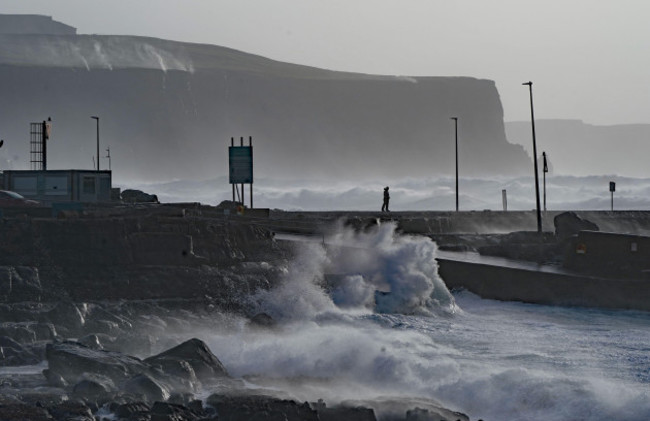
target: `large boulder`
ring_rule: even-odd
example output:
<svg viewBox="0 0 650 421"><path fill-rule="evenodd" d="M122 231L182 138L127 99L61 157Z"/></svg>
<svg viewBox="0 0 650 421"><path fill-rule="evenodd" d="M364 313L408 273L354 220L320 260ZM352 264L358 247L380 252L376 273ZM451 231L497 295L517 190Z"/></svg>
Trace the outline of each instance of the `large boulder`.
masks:
<svg viewBox="0 0 650 421"><path fill-rule="evenodd" d="M170 396L170 392L167 386L158 381L151 376L145 373L141 373L124 382L123 390L128 393L145 398L147 402L166 401Z"/></svg>
<svg viewBox="0 0 650 421"><path fill-rule="evenodd" d="M219 359L213 354L205 343L199 339L193 338L177 346L152 357L145 359L144 362L153 366L158 366L164 371L169 370L173 373L176 373L178 369L183 367L178 363L184 361L190 366L199 380L203 382L208 382L214 379L226 377L230 377L227 371Z"/></svg>
<svg viewBox="0 0 650 421"><path fill-rule="evenodd" d="M93 373L106 376L117 384L127 380L136 375L149 370L149 366L136 358L116 352L93 349L76 342L66 341L48 344L46 348L46 356L49 366L49 376L57 374L70 384L74 384L83 378L84 373Z"/></svg>
<svg viewBox="0 0 650 421"><path fill-rule="evenodd" d="M41 316L44 322L48 322L54 325L70 332L79 332L84 327L86 320L84 312L85 308L85 304L78 305L70 301L59 301L51 310L42 313Z"/></svg>
<svg viewBox="0 0 650 421"><path fill-rule="evenodd" d="M558 240L561 241L571 237L579 232L584 230L595 231L599 231L599 226L590 221L583 219L574 212L564 212L554 217L555 234Z"/></svg>

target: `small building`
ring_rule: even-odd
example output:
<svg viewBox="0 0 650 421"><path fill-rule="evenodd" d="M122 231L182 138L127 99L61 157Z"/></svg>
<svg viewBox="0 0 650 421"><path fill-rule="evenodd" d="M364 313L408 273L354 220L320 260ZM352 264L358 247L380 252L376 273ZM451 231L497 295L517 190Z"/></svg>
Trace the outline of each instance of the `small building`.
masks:
<svg viewBox="0 0 650 421"><path fill-rule="evenodd" d="M73 202L88 203L111 202L112 171L106 170L97 171L93 170L5 170L0 182L2 189L16 192L29 199L37 200L45 204L49 204L57 202Z"/></svg>

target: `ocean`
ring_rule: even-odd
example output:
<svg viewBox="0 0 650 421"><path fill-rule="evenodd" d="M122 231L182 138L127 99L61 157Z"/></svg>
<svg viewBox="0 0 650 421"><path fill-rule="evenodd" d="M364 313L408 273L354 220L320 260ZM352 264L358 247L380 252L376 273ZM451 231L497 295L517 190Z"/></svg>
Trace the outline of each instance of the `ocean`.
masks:
<svg viewBox="0 0 650 421"><path fill-rule="evenodd" d="M436 244L427 238L396 236L393 224L384 224L376 230L360 234L340 229L323 243L301 244L299 257L286 268L281 287L255 296L250 305L272 316L279 324L274 330L254 330L237 324L200 334L232 374L256 384L278 389L301 401L360 402L379 400L433 402L483 421L522 420L650 420L650 313L640 312L546 306L485 300L465 291L449 292L437 273Z"/></svg>

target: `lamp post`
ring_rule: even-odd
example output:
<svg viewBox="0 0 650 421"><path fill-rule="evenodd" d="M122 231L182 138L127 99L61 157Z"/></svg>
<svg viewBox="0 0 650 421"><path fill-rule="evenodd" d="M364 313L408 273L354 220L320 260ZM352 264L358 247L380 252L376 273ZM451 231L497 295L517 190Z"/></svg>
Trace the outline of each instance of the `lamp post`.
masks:
<svg viewBox="0 0 650 421"><path fill-rule="evenodd" d="M91 116L91 118L96 120L97 124L96 125L97 129L97 134L96 138L97 144L96 166L96 170L98 171L100 170L100 166L99 161L100 163L99 146L99 117L97 116Z"/></svg>
<svg viewBox="0 0 650 421"><path fill-rule="evenodd" d="M456 212L460 211L459 210L459 182L458 177L459 179L458 166L458 117L451 117L452 120L454 120L455 130L455 177L456 199Z"/></svg>
<svg viewBox="0 0 650 421"><path fill-rule="evenodd" d="M548 172L548 168L547 159L545 151L544 150L542 154L543 160L543 208L545 213L547 211L546 202L546 175Z"/></svg>
<svg viewBox="0 0 650 421"><path fill-rule="evenodd" d="M538 168L536 147L535 124L534 116L533 105L532 80L521 85L528 85L529 89L530 96L531 118L532 131L533 149L534 174L535 176L536 203L537 221L537 230L540 234L542 231L542 226L540 204L539 179L538 181Z"/></svg>

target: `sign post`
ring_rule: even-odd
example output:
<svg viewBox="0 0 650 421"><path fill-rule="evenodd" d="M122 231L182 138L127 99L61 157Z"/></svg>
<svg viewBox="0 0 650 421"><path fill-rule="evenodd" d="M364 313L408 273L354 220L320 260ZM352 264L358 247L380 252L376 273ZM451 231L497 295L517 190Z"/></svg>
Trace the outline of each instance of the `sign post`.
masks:
<svg viewBox="0 0 650 421"><path fill-rule="evenodd" d="M615 187L616 183L612 181L610 181L609 184L609 190L611 194L611 211L613 212L614 207L613 206L613 195L615 191Z"/></svg>

